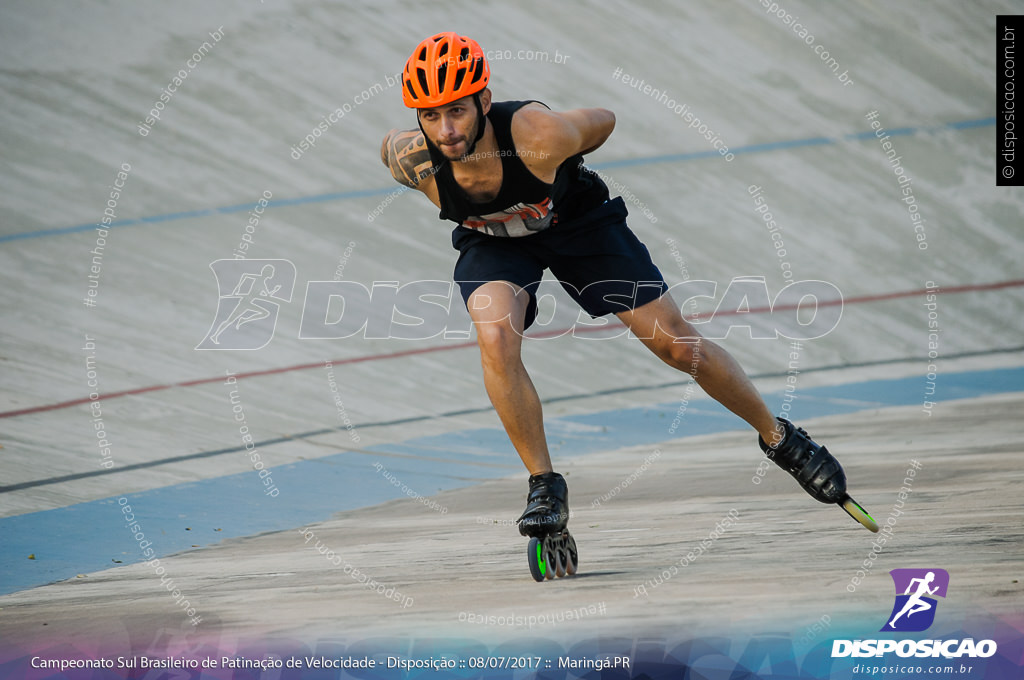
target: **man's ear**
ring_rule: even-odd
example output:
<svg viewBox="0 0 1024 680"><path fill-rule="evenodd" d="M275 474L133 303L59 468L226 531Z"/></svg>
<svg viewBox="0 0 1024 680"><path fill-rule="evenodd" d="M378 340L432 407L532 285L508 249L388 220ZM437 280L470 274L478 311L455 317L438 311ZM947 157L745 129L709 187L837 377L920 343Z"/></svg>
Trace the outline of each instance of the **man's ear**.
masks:
<svg viewBox="0 0 1024 680"><path fill-rule="evenodd" d="M491 92L489 88L484 88L479 94L481 108L484 115L488 113L491 106L492 98Z"/></svg>

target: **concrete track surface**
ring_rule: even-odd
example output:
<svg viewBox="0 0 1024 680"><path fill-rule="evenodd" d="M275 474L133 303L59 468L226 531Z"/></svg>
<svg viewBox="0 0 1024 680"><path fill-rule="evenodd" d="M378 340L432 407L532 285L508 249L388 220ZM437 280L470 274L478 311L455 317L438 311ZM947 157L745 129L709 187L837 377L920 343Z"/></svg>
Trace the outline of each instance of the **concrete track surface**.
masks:
<svg viewBox="0 0 1024 680"><path fill-rule="evenodd" d="M835 639L989 637L1000 645L994 658L970 660L974 677L1019 677L1024 659L1021 504L1024 371L1024 197L1018 188L995 186L995 16L1024 12L1021 2L467 2L111 2L8 2L0 6L0 177L5 187L0 232L0 514L0 678L94 677L31 667L38 657L337 655L532 652L551 660L621 653L647 665L600 671L612 677L858 677L854 659L828 656ZM892 532L865 570L874 537L839 510L814 503L777 469L761 467L751 432L615 327L596 328L551 281L523 356L542 397L556 466L568 474L582 569L577 577L536 585L528 575L524 542L509 521L521 511L526 477L486 398L467 316L456 293L435 328L397 340L391 304L351 298L341 316L367 329L337 340L301 337L308 283L451 282L450 230L422 196L397 190L378 158L383 133L416 124L393 83L414 44L440 29L472 35L489 53L495 99L540 99L556 109L603 105L618 115L613 137L587 160L628 203L631 223L683 303L701 279L717 286L682 309L707 322L701 327L738 358L777 412L786 412L841 457L856 497ZM221 301L211 262L232 257L245 243L246 266L268 260L294 278L274 301L276 324L260 350L201 350ZM946 569L951 582L928 632L878 633L893 605L892 568ZM220 667L202 677L348 677L335 670L249 671ZM505 675L583 676L586 669L556 664ZM138 669L110 670L104 677L201 677ZM966 676L903 669L874 677ZM380 595L352 576L357 572L384 586ZM477 668L429 673L477 678ZM912 460L920 465L900 500ZM125 527L127 504L140 527Z"/></svg>

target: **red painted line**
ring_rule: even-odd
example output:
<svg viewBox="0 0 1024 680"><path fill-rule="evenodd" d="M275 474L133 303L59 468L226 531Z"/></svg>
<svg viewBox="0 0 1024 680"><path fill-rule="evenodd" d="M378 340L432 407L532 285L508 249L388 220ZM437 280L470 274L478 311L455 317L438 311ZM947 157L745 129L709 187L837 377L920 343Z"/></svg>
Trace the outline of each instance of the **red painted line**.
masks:
<svg viewBox="0 0 1024 680"><path fill-rule="evenodd" d="M987 284L972 284L928 290L924 289L863 296L834 300L818 301L818 306L830 306L863 304L924 295L930 292L941 294L954 294L996 290L1024 286L1024 278ZM405 357L436 352L471 348L478 344L474 341L431 346L383 354L369 355L331 360L334 366ZM222 381L224 376L213 377L125 390L101 395L102 400L134 395L180 387L188 387ZM89 403L90 398L83 398L0 413L0 418L7 418L62 409ZM560 329L530 334L526 337L539 339L559 336L570 332L577 333L601 332L623 328L621 321L605 325ZM317 362L236 374L236 379L264 376L322 367L325 362ZM769 307L762 307L743 312L735 310L723 310L717 314L721 316L762 313L774 311ZM708 312L687 317L693 320L709 317L712 313ZM796 309L798 305L780 305L776 310Z"/></svg>
<svg viewBox="0 0 1024 680"><path fill-rule="evenodd" d="M351 364L384 359L397 358L445 350L461 349L476 346L477 342L466 342L450 345L432 346L386 354L371 355L332 360L333 365ZM186 387L222 381L224 376L213 377L126 390L102 394L100 399L104 400L179 387ZM65 408L91 402L88 397L63 402L0 413L0 418L4 418ZM323 367L325 362L318 362L235 374L234 378L239 379Z"/></svg>
<svg viewBox="0 0 1024 680"><path fill-rule="evenodd" d="M927 289L862 296L817 302L818 307L836 306L862 304L923 295L930 293L941 294L953 294L994 290L1024 286L1024 279L1006 281L986 284L970 284L945 288ZM799 304L788 304L771 308L767 307L753 308L747 312L727 311L718 312L715 316L727 316L742 313L760 313L783 310L791 310L799 308ZM712 311L687 317L691 319L698 319L712 316Z"/></svg>

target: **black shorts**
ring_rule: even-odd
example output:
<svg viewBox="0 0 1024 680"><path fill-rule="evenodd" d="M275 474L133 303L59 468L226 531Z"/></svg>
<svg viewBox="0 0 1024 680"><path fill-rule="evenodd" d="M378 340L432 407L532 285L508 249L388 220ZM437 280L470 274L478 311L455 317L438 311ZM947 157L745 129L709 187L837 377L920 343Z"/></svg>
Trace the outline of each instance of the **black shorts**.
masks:
<svg viewBox="0 0 1024 680"><path fill-rule="evenodd" d="M536 293L545 269L549 269L569 295L592 317L634 309L661 297L668 287L646 247L626 225L627 210L620 196L595 208L577 219L557 223L548 229L523 237L495 237L459 225L452 233L453 246L461 252L453 273L465 302L478 287L488 282L502 280L511 282L528 291L530 297L525 326L529 328L537 315Z"/></svg>

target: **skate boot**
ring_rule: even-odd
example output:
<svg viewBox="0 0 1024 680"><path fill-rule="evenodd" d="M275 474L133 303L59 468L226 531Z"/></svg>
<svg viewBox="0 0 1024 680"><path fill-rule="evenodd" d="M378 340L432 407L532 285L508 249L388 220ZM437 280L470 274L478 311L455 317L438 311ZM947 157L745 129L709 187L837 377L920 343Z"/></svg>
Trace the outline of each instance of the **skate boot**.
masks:
<svg viewBox="0 0 1024 680"><path fill-rule="evenodd" d="M532 537L540 537L560 531L565 528L569 518L568 505L568 491L564 478L559 473L551 472L538 475L534 475L529 478L529 490L526 509L517 521L521 535Z"/></svg>
<svg viewBox="0 0 1024 680"><path fill-rule="evenodd" d="M839 503L846 494L846 480L844 472L838 461L822 446L813 441L803 428L796 428L788 419L776 418L785 427L785 437L773 450L759 435L759 444L766 456L794 477L807 493L822 503Z"/></svg>
<svg viewBox="0 0 1024 680"><path fill-rule="evenodd" d="M803 489L818 501L829 504L838 504L852 517L872 532L879 532L877 524L866 510L848 495L845 474L840 464L827 448L814 442L803 428L798 428L785 418L776 418L784 426L785 436L775 448L771 447L759 436L759 445L769 458L796 479Z"/></svg>
<svg viewBox="0 0 1024 680"><path fill-rule="evenodd" d="M575 541L566 527L569 518L567 485L560 474L552 472L530 476L526 510L517 521L521 535L530 537L527 554L531 575L537 581L576 574L578 567L578 555Z"/></svg>

